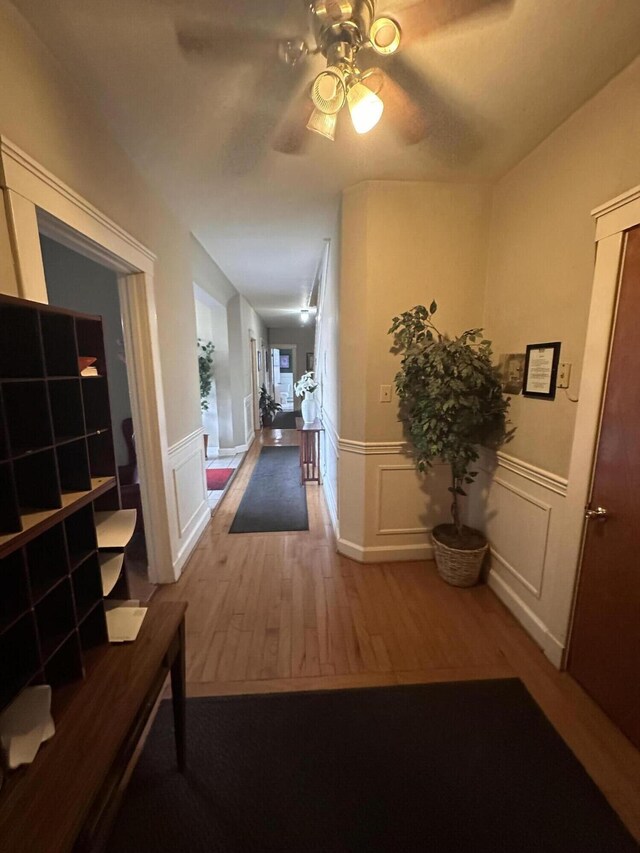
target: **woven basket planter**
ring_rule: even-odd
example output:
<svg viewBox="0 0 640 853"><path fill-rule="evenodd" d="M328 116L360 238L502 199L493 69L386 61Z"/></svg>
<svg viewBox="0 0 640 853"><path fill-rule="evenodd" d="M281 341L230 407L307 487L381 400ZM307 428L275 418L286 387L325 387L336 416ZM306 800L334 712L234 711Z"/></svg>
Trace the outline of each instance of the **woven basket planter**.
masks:
<svg viewBox="0 0 640 853"><path fill-rule="evenodd" d="M438 541L435 528L432 534L437 570L441 577L449 584L460 587L469 587L478 583L484 560L489 547L488 542L480 548L473 550L462 550L452 548Z"/></svg>

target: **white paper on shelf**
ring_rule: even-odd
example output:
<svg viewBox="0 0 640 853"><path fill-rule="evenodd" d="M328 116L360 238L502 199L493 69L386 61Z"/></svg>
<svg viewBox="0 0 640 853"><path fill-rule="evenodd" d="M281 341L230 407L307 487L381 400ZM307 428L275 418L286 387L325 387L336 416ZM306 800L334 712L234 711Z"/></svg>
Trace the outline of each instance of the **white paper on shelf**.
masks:
<svg viewBox="0 0 640 853"><path fill-rule="evenodd" d="M124 553L114 553L106 552L99 554L99 558L102 580L103 595L106 596L111 593L116 584L121 572L124 560Z"/></svg>
<svg viewBox="0 0 640 853"><path fill-rule="evenodd" d="M135 529L137 514L135 508L95 513L97 541L99 549L124 549L132 537Z"/></svg>
<svg viewBox="0 0 640 853"><path fill-rule="evenodd" d="M148 608L125 606L112 607L106 611L106 617L109 641L114 643L121 642L130 642L135 640L138 634Z"/></svg>
<svg viewBox="0 0 640 853"><path fill-rule="evenodd" d="M48 684L25 688L0 717L0 742L6 757L6 764L12 770L23 764L32 763L42 743L52 737L55 732L55 725L50 713L51 699L51 688Z"/></svg>

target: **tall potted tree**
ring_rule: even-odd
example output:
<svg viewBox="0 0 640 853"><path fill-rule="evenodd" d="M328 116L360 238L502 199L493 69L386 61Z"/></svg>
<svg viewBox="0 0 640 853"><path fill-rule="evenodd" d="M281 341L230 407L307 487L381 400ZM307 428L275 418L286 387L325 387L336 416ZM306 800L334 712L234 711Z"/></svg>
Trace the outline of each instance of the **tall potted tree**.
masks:
<svg viewBox="0 0 640 853"><path fill-rule="evenodd" d="M466 496L465 488L473 484L478 472L469 469L479 457L478 446L496 448L510 440L514 431L508 429L507 413L510 401L503 396L499 373L492 363L491 342L482 338L482 329L472 329L452 338L436 329L432 319L438 308L435 300L428 309L422 304L394 318L389 333L394 335L394 353L402 355L401 368L395 380L400 403L400 413L414 450L417 469L423 473L437 459L451 465L452 523L437 525L432 532L437 568L443 579L456 586L470 586L477 583L488 546L483 533L462 524L460 499Z"/></svg>

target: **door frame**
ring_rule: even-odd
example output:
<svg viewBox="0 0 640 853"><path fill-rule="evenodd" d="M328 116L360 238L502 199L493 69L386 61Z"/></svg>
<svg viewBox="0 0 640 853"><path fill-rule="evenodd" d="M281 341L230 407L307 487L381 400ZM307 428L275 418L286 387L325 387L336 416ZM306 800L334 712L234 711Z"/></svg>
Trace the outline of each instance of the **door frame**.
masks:
<svg viewBox="0 0 640 853"><path fill-rule="evenodd" d="M293 386L297 380L296 381L297 363L297 345L288 343L279 343L277 344L273 344L273 348L279 349L280 353L283 349L292 350L292 362L291 373L293 377L292 388L292 392L294 404L294 410L295 408L295 393Z"/></svg>
<svg viewBox="0 0 640 853"><path fill-rule="evenodd" d="M250 357L253 406L253 428L254 434L258 433L260 429L259 391L259 381L257 357L258 346L256 337L250 336Z"/></svg>
<svg viewBox="0 0 640 853"><path fill-rule="evenodd" d="M558 564L566 566L566 571L557 574L554 596L557 619L569 627L563 659L565 666L571 641L571 632L586 532L585 509L590 499L599 439L599 434L607 382L618 295L626 243L626 232L640 223L640 185L595 209L592 213L596 221L596 256L593 285L573 444L570 464L563 527L565 535L559 549Z"/></svg>
<svg viewBox="0 0 640 853"><path fill-rule="evenodd" d="M150 580L155 583L173 583L179 576L172 562L177 546L168 511L171 489L164 401L161 376L154 287L155 254L6 138L0 137L0 187L2 191L16 275L16 296L45 304L48 300L39 236L41 232L117 273L126 350L129 355L127 368L140 474L141 496L146 528Z"/></svg>

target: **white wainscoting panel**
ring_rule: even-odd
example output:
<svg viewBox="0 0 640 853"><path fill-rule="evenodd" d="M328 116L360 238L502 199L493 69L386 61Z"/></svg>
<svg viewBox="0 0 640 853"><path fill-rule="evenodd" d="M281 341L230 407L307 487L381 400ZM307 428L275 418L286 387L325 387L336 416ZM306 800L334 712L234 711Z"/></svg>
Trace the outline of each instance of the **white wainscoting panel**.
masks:
<svg viewBox="0 0 640 853"><path fill-rule="evenodd" d="M563 522L568 480L502 453L483 452L478 466L480 473L467 506L468 523L484 531L489 539L491 551L491 566L488 579L489 585L538 643L556 666L561 666L564 652L564 638L557 638L548 627L553 605L554 576L561 570L557 560L558 547L563 535Z"/></svg>
<svg viewBox="0 0 640 853"><path fill-rule="evenodd" d="M486 533L491 543L492 556L525 587L538 598L541 594L546 557L550 521L552 509L548 503L544 503L494 475L493 485L488 494L486 513Z"/></svg>
<svg viewBox="0 0 640 853"><path fill-rule="evenodd" d="M175 515L177 526L178 547L174 559L174 568L178 573L183 567L210 519L210 512L206 498L205 463L204 455L203 430L198 429L168 449L173 487L173 497L175 504Z"/></svg>
<svg viewBox="0 0 640 853"><path fill-rule="evenodd" d="M404 442L365 442L340 439L340 506L338 550L351 558L367 563L429 559L433 555L430 533L434 526L447 520L450 502L447 488L449 484L449 471L446 466L436 465L424 474L419 474Z"/></svg>
<svg viewBox="0 0 640 853"><path fill-rule="evenodd" d="M329 415L323 410L320 416L326 429L321 435L321 464L322 484L328 509L335 535L339 537L338 498L338 470L340 453L339 448L339 438L335 427Z"/></svg>
<svg viewBox="0 0 640 853"><path fill-rule="evenodd" d="M442 477L442 465L435 466L423 474L418 473L413 463L377 464L377 517L376 534L385 536L404 534L430 534L434 523L439 523L450 504L450 495L447 489L447 479Z"/></svg>
<svg viewBox="0 0 640 853"><path fill-rule="evenodd" d="M245 443L247 447L252 443L254 436L253 411L253 395L249 395L244 398L244 417L245 439Z"/></svg>

